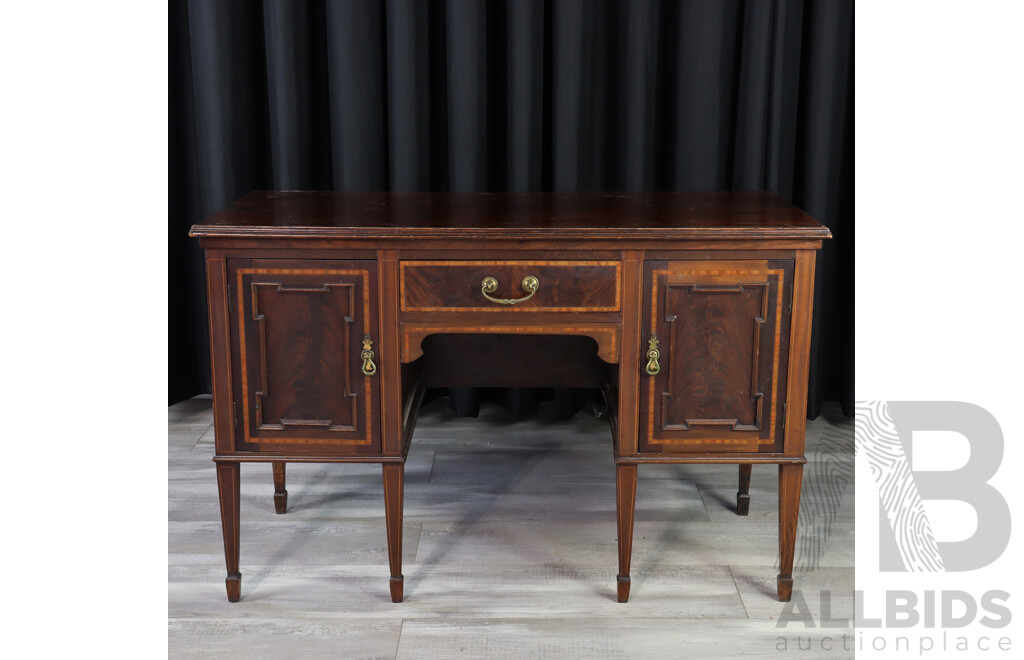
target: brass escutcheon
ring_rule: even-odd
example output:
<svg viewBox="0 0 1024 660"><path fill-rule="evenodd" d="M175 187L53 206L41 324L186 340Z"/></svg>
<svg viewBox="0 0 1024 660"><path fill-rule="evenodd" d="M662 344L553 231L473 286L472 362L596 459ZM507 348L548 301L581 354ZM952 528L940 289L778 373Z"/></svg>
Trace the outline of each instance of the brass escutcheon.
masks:
<svg viewBox="0 0 1024 660"><path fill-rule="evenodd" d="M660 371L660 363L659 365L660 351L657 349L659 342L655 334L653 333L648 341L649 347L646 354L648 361L645 370L647 374L652 376L657 375Z"/></svg>
<svg viewBox="0 0 1024 660"><path fill-rule="evenodd" d="M372 376L376 373L377 368L373 361L374 353L371 349L373 343L369 335L365 335L362 341L362 347L361 358L363 362L361 370L364 375L368 376Z"/></svg>

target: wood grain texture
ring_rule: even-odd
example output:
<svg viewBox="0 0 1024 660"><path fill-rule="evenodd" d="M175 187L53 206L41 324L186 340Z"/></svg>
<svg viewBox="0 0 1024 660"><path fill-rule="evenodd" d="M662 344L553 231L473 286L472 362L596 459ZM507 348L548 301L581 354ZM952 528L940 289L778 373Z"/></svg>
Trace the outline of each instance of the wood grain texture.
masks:
<svg viewBox="0 0 1024 660"><path fill-rule="evenodd" d="M633 456L638 452L640 367L642 350L641 323L641 312L643 277L643 252L628 249L622 253L623 267L623 285L626 292L622 320L623 345L621 362L617 374L618 379L610 384L614 387L613 398L618 405L614 421L616 456Z"/></svg>
<svg viewBox="0 0 1024 660"><path fill-rule="evenodd" d="M404 464L383 464L383 473L385 508L389 563L391 575L390 582L390 591L392 602L399 603L403 601L404 578L402 572L402 534L404 483L404 468Z"/></svg>
<svg viewBox="0 0 1024 660"><path fill-rule="evenodd" d="M785 603L791 599L793 586L793 568L801 489L803 465L797 464L779 465L779 489L778 493L779 525L779 561L780 571L777 578L778 598Z"/></svg>
<svg viewBox="0 0 1024 660"><path fill-rule="evenodd" d="M237 287L235 318L239 367L235 374L239 385L240 449L272 449L298 444L334 451L380 452L379 378L362 374L360 353L363 336L377 334L376 275L374 262L325 262L255 261L252 266L231 262Z"/></svg>
<svg viewBox="0 0 1024 660"><path fill-rule="evenodd" d="M496 333L501 334L570 335L581 335L590 337L596 341L598 346L598 357L609 363L618 363L620 359L620 327L614 324L595 324L581 325L550 321L545 325L525 326L504 322L478 326L446 325L429 326L407 323L401 324L401 362L412 362L423 355L423 339L434 334Z"/></svg>
<svg viewBox="0 0 1024 660"><path fill-rule="evenodd" d="M381 250L378 259L379 286L378 305L380 329L379 354L379 374L382 404L380 410L382 430L382 454L386 456L402 456L403 442L403 424L402 413L404 406L402 375L402 364L397 354L399 345L399 319L397 295L398 279L398 252L393 250Z"/></svg>
<svg viewBox="0 0 1024 660"><path fill-rule="evenodd" d="M737 452L733 453L711 452L705 453L680 452L674 453L644 454L624 457L617 455L615 459L640 464L692 464L697 465L744 464L757 465L780 464L800 464L805 463L807 459L803 456L793 456L785 454L764 452L754 453Z"/></svg>
<svg viewBox="0 0 1024 660"><path fill-rule="evenodd" d="M752 464L740 464L738 472L739 476L738 490L736 494L737 502L737 515L744 516L749 514L750 497L749 492L752 469Z"/></svg>
<svg viewBox="0 0 1024 660"><path fill-rule="evenodd" d="M796 264L791 320L790 358L788 368L789 395L787 399L786 422L786 432L784 442L784 452L789 455L803 455L806 419L808 376L811 342L815 261L817 255L815 251L806 250L798 252Z"/></svg>
<svg viewBox="0 0 1024 660"><path fill-rule="evenodd" d="M274 499L275 511L279 514L284 514L287 510L287 498L288 494L286 488L286 463L282 461L274 461L272 464L273 479L275 488Z"/></svg>
<svg viewBox="0 0 1024 660"><path fill-rule="evenodd" d="M235 427L234 414L236 405L233 390L234 380L231 376L233 362L232 357L230 327L230 307L228 277L225 261L217 250L207 250L206 263L208 314L210 333L211 371L212 392L218 443L216 448L218 453L228 453L234 450Z"/></svg>
<svg viewBox="0 0 1024 660"><path fill-rule="evenodd" d="M401 434L400 455L405 458L409 451L413 434L418 418L420 409L426 393L426 378L421 364L401 364ZM393 414L389 409L388 414Z"/></svg>
<svg viewBox="0 0 1024 660"><path fill-rule="evenodd" d="M226 256L245 257L259 253L265 258L304 258L327 259L336 258L340 250L353 259L373 258L379 250L401 250L405 259L454 259L509 258L508 241L496 233L481 237L458 238L441 235L414 238L397 236L370 238L358 235L331 238L304 237L246 236L242 231L229 236L207 236L199 238L202 248L221 250ZM600 235L575 236L560 239L554 245L551 237L520 238L515 240L516 259L539 258L544 259L579 258L581 251L586 251L588 258L604 259L625 249L646 251L654 259L671 259L681 252L713 258L729 258L728 254L713 255L709 252L732 252L736 250L755 250L770 258L792 258L792 254L784 255L771 253L821 249L823 238L776 238L688 239L656 238L639 234L632 237L616 236L607 232ZM573 254L566 255L564 243L572 246Z"/></svg>
<svg viewBox="0 0 1024 660"><path fill-rule="evenodd" d="M240 465L236 463L218 463L216 469L225 557L227 576L225 581L228 600L235 603L240 599L241 589L241 575L239 571L240 531Z"/></svg>
<svg viewBox="0 0 1024 660"><path fill-rule="evenodd" d="M616 469L616 495L618 526L618 543L619 571L617 577L617 600L621 603L628 602L630 590L630 566L631 562L634 522L638 467L634 464L617 464Z"/></svg>
<svg viewBox="0 0 1024 660"><path fill-rule="evenodd" d="M190 235L200 237L356 238L373 239L456 238L545 239L566 240L607 237L656 240L829 238L829 230L798 209L771 192L733 192L539 193L422 193L278 191L252 191L224 210L192 228Z"/></svg>
<svg viewBox="0 0 1024 660"><path fill-rule="evenodd" d="M774 450L781 426L781 402L785 400L784 366L787 356L789 322L785 309L789 297L787 283L791 280L792 262L752 260L647 262L644 332L659 338L662 370L656 376L644 378L641 418L646 420L646 433L641 446L645 451L718 451L741 452Z"/></svg>
<svg viewBox="0 0 1024 660"><path fill-rule="evenodd" d="M508 314L542 310L549 312L617 312L621 305L621 264L617 261L594 262L582 261L402 261L401 266L400 298L402 312L479 312ZM535 276L541 284L532 297L520 303L504 305L487 300L481 292L481 282L491 276L498 281L498 289L489 295L499 299L520 299L527 295L521 288L521 281L528 276Z"/></svg>

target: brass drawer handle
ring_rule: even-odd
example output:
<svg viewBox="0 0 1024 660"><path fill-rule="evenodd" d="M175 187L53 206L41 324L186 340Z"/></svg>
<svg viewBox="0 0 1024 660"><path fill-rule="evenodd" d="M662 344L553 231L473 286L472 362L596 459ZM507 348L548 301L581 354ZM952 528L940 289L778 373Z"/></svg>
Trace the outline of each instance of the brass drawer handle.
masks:
<svg viewBox="0 0 1024 660"><path fill-rule="evenodd" d="M492 277L487 277L482 281L481 288L481 292L488 300L499 304L508 305L513 305L523 302L532 298L539 288L539 280L535 277L531 275L525 277L522 281L521 286L523 290L529 294L523 298L513 299L500 299L492 297L488 294L496 291L498 287L498 281Z"/></svg>
<svg viewBox="0 0 1024 660"><path fill-rule="evenodd" d="M361 370L364 375L368 376L372 376L377 372L377 368L373 361L374 353L371 349L373 343L369 335L365 335L362 341L362 347L361 358L363 363Z"/></svg>
<svg viewBox="0 0 1024 660"><path fill-rule="evenodd" d="M653 332L649 340L648 339L649 348L646 354L648 361L645 370L647 374L653 376L660 373L660 363L659 365L660 351L657 349L659 342L655 334Z"/></svg>

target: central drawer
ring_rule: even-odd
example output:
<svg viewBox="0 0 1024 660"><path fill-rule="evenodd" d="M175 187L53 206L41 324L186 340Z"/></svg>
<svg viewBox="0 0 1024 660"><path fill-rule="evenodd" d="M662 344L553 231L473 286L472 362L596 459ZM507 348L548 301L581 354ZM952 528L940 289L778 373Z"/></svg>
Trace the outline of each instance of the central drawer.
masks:
<svg viewBox="0 0 1024 660"><path fill-rule="evenodd" d="M401 311L406 312L483 312L512 313L520 311L577 312L619 312L621 307L621 264L617 261L402 261L400 267Z"/></svg>

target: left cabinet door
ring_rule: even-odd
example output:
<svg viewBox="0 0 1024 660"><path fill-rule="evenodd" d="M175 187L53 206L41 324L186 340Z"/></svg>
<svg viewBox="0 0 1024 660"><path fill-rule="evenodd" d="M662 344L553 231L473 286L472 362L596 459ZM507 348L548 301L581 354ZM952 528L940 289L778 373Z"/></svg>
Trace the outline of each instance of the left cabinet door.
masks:
<svg viewBox="0 0 1024 660"><path fill-rule="evenodd" d="M374 368L379 364L376 262L319 260L229 260L233 376L236 450L298 454L380 454L380 391L376 369L364 369L364 340L368 340Z"/></svg>

